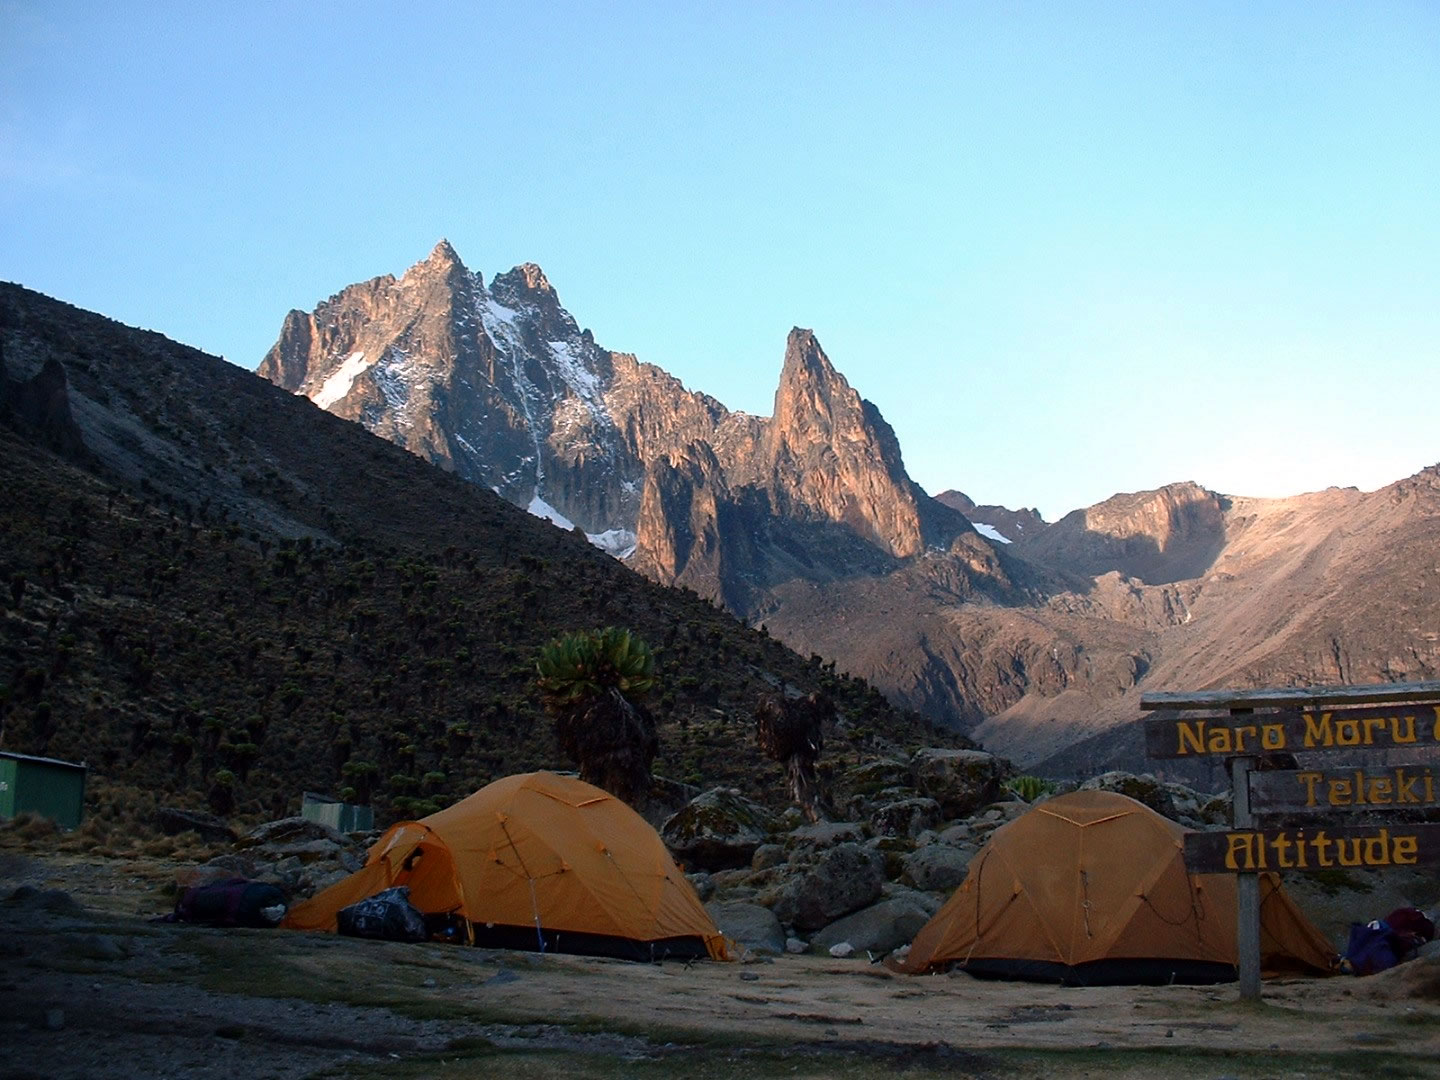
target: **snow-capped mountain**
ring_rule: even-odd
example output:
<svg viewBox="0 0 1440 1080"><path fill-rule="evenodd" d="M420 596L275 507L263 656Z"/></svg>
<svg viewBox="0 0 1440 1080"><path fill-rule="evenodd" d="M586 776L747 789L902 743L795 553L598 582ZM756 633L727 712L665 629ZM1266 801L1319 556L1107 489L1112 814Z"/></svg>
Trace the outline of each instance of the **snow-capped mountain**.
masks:
<svg viewBox="0 0 1440 1080"><path fill-rule="evenodd" d="M713 398L691 391L658 368L604 348L566 312L539 266L525 264L490 280L467 268L445 241L398 279L390 275L349 287L309 312L291 311L259 374L565 527L580 526L595 543L669 581L725 576L720 566L691 567L689 542L677 551L675 530L655 482L674 482L676 468L703 468L722 502L737 500L754 510L757 496L769 508L760 516L813 525L841 524L887 556L907 558L970 531L963 517L928 498L905 474L896 437L877 411L844 382L809 331L796 330L789 337L773 420L731 412ZM717 592L738 584L716 579Z"/></svg>

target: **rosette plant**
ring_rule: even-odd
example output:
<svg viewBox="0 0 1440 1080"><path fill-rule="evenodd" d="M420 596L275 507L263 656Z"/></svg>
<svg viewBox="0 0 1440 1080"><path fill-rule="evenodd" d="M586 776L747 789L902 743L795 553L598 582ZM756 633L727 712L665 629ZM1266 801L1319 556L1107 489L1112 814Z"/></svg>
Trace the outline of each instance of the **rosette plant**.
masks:
<svg viewBox="0 0 1440 1080"><path fill-rule="evenodd" d="M554 719L554 732L559 749L578 765L580 778L606 790L636 808L643 806L651 785L651 766L660 745L654 719L642 701L656 684L654 657L646 643L626 629L608 628L568 633L544 645L537 660L537 681L545 706Z"/></svg>

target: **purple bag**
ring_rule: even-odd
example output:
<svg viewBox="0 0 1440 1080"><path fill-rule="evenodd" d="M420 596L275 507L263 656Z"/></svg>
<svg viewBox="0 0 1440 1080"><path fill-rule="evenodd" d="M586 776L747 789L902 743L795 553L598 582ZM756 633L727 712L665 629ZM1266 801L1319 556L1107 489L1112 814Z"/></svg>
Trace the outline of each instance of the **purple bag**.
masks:
<svg viewBox="0 0 1440 1080"><path fill-rule="evenodd" d="M166 921L189 922L221 927L242 927L269 928L278 925L286 912L285 894L276 886L240 878L232 879L186 888L179 895L173 912Z"/></svg>

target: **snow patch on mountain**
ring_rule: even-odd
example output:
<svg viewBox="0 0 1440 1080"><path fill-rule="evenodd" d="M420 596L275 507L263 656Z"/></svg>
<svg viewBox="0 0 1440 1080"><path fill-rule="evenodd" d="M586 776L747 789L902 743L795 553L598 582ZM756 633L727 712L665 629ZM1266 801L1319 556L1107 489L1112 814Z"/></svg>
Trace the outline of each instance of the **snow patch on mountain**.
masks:
<svg viewBox="0 0 1440 1080"><path fill-rule="evenodd" d="M364 351L351 354L325 381L319 391L312 396L312 401L322 409L328 409L348 394L356 378L370 366L366 361Z"/></svg>
<svg viewBox="0 0 1440 1080"><path fill-rule="evenodd" d="M620 528L613 528L600 533L586 535L587 540L594 546L614 557L622 560L628 558L635 550L637 537L634 532ZM549 521L558 527L567 530L576 528L572 522L547 502L537 492L527 507L528 512L535 516Z"/></svg>
<svg viewBox="0 0 1440 1080"><path fill-rule="evenodd" d="M548 520L562 529L569 530L575 528L573 523L536 493L526 508L529 513L537 517Z"/></svg>
<svg viewBox="0 0 1440 1080"><path fill-rule="evenodd" d="M372 378L383 396L387 405L403 425L412 419L404 411L411 398L412 383L416 374L415 367L404 351L391 347L375 367Z"/></svg>
<svg viewBox="0 0 1440 1080"><path fill-rule="evenodd" d="M1012 541L997 530L994 526L984 523L973 523L974 527L979 534L991 540L1006 544L1012 543Z"/></svg>
<svg viewBox="0 0 1440 1080"><path fill-rule="evenodd" d="M598 534L587 534L587 539L591 544L617 559L624 560L635 552L637 538L635 533L626 529L614 528Z"/></svg>
<svg viewBox="0 0 1440 1080"><path fill-rule="evenodd" d="M601 389L598 377L589 369L573 343L565 341L550 341L547 345L556 361L556 370L560 377L581 400L585 401L593 413L598 416L601 412Z"/></svg>

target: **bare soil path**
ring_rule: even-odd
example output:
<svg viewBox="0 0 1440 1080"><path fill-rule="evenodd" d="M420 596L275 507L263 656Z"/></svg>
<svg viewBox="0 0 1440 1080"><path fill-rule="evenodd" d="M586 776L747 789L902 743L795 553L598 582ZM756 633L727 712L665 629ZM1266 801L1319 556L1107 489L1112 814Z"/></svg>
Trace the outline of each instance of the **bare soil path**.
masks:
<svg viewBox="0 0 1440 1080"><path fill-rule="evenodd" d="M169 905L157 888L175 869L164 864L0 853L0 1079L105 1077L518 1076L878 1076L883 1074L1016 1077L1125 1076L1293 1077L1326 1075L1440 1077L1440 956L1372 978L1268 982L1261 1005L1240 1004L1233 986L1068 988L947 976L907 977L861 961L788 956L756 963L647 965L576 957L385 943L278 931L222 931L148 922ZM68 893L29 892L7 901L20 886Z"/></svg>

